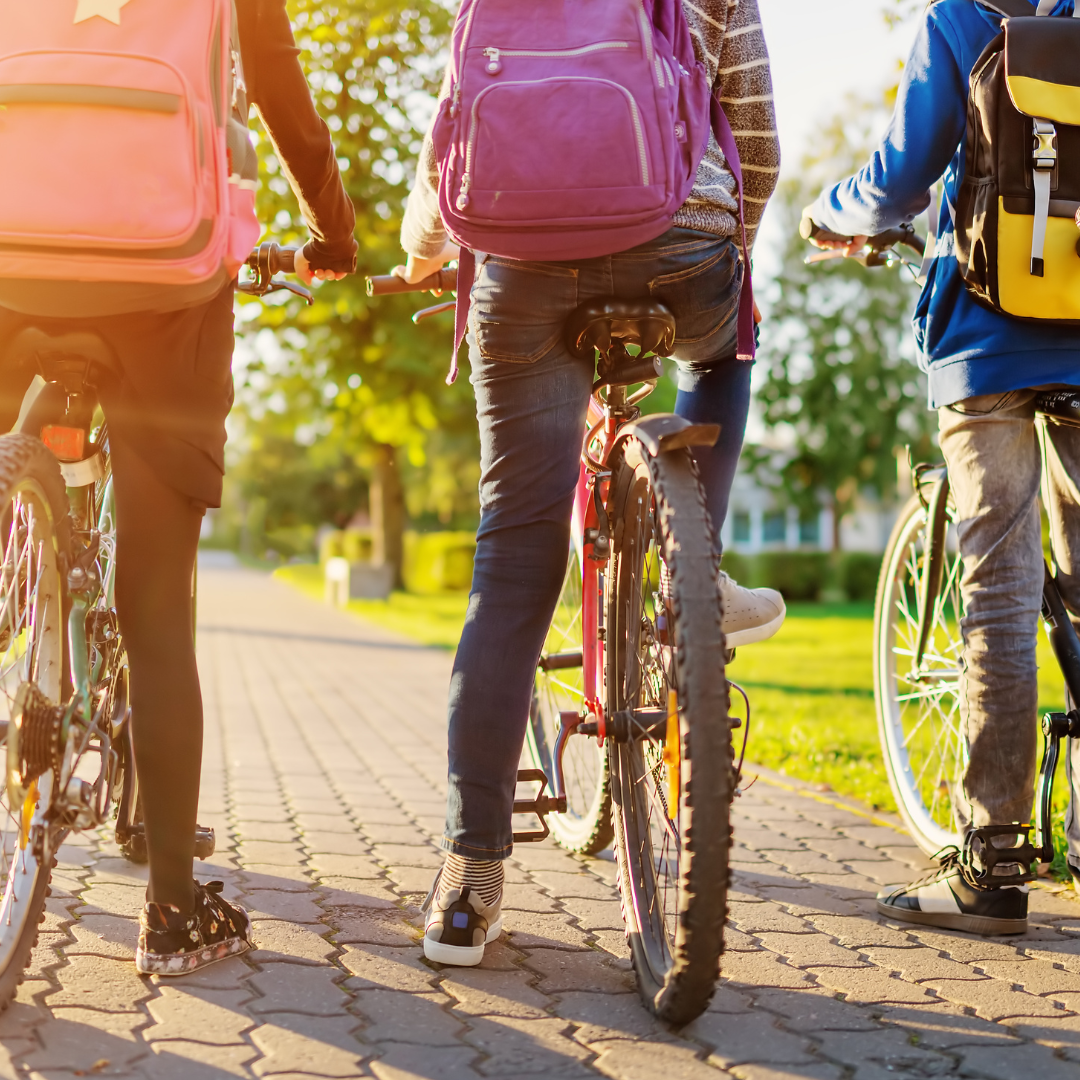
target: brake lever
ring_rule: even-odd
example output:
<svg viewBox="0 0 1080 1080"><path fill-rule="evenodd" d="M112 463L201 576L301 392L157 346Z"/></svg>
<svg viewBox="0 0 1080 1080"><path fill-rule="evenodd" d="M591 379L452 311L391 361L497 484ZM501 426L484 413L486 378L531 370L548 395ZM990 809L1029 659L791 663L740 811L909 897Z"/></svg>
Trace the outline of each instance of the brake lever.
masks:
<svg viewBox="0 0 1080 1080"><path fill-rule="evenodd" d="M451 300L417 311L411 316L411 320L414 324L418 324L422 320L435 315L454 309L456 306L456 300Z"/></svg>
<svg viewBox="0 0 1080 1080"><path fill-rule="evenodd" d="M257 279L240 283L237 287L237 291L250 295L261 297L277 291L287 291L304 299L309 306L313 304L313 294L306 288L291 282L275 278L267 282L261 282Z"/></svg>

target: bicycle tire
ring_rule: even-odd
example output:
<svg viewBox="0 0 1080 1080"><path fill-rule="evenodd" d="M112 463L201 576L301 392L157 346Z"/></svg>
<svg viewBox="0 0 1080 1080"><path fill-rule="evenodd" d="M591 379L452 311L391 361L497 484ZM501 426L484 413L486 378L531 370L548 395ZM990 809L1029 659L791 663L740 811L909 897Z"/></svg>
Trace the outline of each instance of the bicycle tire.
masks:
<svg viewBox="0 0 1080 1080"><path fill-rule="evenodd" d="M920 574L925 546L926 511L916 494L904 506L892 532L883 560L875 602L874 637L875 705L879 735L889 783L899 811L913 839L928 856L948 845L961 845L963 823L957 816L957 803L968 755L959 720L959 682L963 643L959 627L962 606L959 587L962 565L955 541L955 511L950 501L945 566L942 583L933 611L933 628L925 655L924 671L915 672L908 657L914 658L922 584Z"/></svg>
<svg viewBox="0 0 1080 1080"><path fill-rule="evenodd" d="M635 439L628 439L614 460L609 510L613 531L606 611L608 716L613 718L618 710L656 706L669 711L668 691L676 693L681 766L677 778L678 806L671 815L667 794L670 773L663 754L665 740L649 737L608 740L620 890L628 940L643 1002L657 1017L677 1025L691 1021L707 1007L718 978L730 878L730 805L734 791L732 741L716 563L704 498L689 451L677 450L652 458ZM659 561L666 563L669 595L660 595Z"/></svg>
<svg viewBox="0 0 1080 1080"><path fill-rule="evenodd" d="M60 555L66 551L70 536L69 507L64 484L56 459L40 441L24 434L0 435L0 627L0 718L3 722L4 759L16 693L29 681L52 703L60 704L64 683L63 592ZM0 914L0 1009L5 1008L15 994L37 940L55 859L53 855L62 831L51 830L37 855L29 838L35 829L47 828L41 816L49 804L52 776L50 771L38 779L36 804L32 806L33 790L18 807L9 806L8 768L0 788L0 873L4 878Z"/></svg>
<svg viewBox="0 0 1080 1080"><path fill-rule="evenodd" d="M554 841L565 849L576 853L594 855L608 847L614 836L611 814L610 780L606 754L593 738L571 737L564 751L563 768L567 797L567 812L549 816L548 821ZM553 755L560 726L560 710L580 711L584 703L582 666L546 670L542 661L536 672L526 740L526 755L531 767L541 769L554 785ZM545 643L542 659L555 653L582 653L581 563L576 548L571 545L564 582Z"/></svg>

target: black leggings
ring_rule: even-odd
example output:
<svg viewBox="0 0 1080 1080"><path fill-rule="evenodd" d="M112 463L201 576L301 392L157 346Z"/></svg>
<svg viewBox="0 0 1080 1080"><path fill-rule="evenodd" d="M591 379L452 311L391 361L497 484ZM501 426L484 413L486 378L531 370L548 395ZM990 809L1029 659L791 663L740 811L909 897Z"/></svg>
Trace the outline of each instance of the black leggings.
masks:
<svg viewBox="0 0 1080 1080"><path fill-rule="evenodd" d="M138 453L114 438L111 442L116 503L117 543L116 607L129 659L133 738L150 866L147 900L175 905L184 913L193 907L193 860L202 753L203 719L201 694L194 647L191 590L203 508L161 481Z"/></svg>

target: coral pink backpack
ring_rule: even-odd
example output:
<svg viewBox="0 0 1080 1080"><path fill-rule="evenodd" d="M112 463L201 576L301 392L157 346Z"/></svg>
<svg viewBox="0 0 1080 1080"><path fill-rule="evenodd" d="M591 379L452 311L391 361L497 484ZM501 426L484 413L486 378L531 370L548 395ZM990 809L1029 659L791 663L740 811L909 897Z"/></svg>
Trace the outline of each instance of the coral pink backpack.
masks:
<svg viewBox="0 0 1080 1080"><path fill-rule="evenodd" d="M231 277L257 242L260 232L254 210L256 159L246 128L247 113L232 0L5 0L0 3L0 278L159 285L166 289L198 285L225 271Z"/></svg>

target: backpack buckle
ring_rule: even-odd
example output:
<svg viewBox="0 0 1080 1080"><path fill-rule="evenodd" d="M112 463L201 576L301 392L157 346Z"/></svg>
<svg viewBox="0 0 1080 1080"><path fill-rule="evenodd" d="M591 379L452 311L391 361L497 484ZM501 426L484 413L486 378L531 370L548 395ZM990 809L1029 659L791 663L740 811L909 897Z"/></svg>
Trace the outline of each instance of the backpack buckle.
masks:
<svg viewBox="0 0 1080 1080"><path fill-rule="evenodd" d="M1033 168L1040 171L1051 171L1057 166L1058 152L1056 146L1057 131L1054 125L1048 121L1035 118L1033 122L1034 136L1032 159Z"/></svg>

